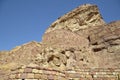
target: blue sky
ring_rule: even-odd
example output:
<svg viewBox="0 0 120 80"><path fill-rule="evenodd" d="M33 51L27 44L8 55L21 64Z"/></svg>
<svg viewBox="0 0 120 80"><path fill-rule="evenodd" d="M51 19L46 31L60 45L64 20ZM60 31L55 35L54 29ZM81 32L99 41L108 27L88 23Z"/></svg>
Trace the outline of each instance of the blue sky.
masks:
<svg viewBox="0 0 120 80"><path fill-rule="evenodd" d="M43 34L44 34L45 30L49 27L49 25L59 17L70 11L80 5L83 4L89 3L98 5L99 8L102 15L104 19L107 23L112 21L119 20L120 20L120 0L0 0L0 50L9 50L15 47L31 41L36 41L40 42Z"/></svg>

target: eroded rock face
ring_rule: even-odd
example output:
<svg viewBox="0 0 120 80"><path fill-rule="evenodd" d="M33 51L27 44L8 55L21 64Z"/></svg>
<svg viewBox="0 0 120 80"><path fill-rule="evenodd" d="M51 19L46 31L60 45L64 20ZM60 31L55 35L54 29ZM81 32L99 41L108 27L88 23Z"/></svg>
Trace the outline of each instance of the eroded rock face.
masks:
<svg viewBox="0 0 120 80"><path fill-rule="evenodd" d="M37 42L31 42L26 44L25 44L21 46L19 46L11 50L12 51L2 52L0 54L0 80L8 80L10 79L6 79L11 72L12 69L15 69L23 65L27 65L31 63L38 53L39 54L41 51L41 44Z"/></svg>
<svg viewBox="0 0 120 80"><path fill-rule="evenodd" d="M88 28L90 28L94 26L101 25L105 24L105 23L102 18L100 13L99 12L99 11L96 5L87 4L85 5L79 6L79 7L70 12L59 18L57 19L59 20L57 20L51 24L51 25L47 30L45 33L47 33L57 29L64 29L69 30L73 32L75 32L87 29Z"/></svg>
<svg viewBox="0 0 120 80"><path fill-rule="evenodd" d="M100 67L115 67L120 68L120 21L115 21L117 22L114 22L104 25L100 27L98 27L90 32L91 34L89 36L90 44L94 47L92 48L94 53L96 56L96 57L100 57L101 58L99 62L98 60Z"/></svg>
<svg viewBox="0 0 120 80"><path fill-rule="evenodd" d="M38 66L43 66L47 68L51 68L60 70L73 69L73 70L76 69L83 68L98 67L98 64L96 63L94 54L90 51L92 50L82 49L70 48L64 49L56 48L48 47L43 50L45 51L42 51L42 53L38 55L36 59L35 57L34 63L40 65Z"/></svg>
<svg viewBox="0 0 120 80"><path fill-rule="evenodd" d="M87 4L79 7L61 17L53 23L51 25L47 30L43 36L42 38L42 42L41 43L35 42L31 42L17 47L10 51L0 52L0 77L1 75L0 80L5 80L12 71L13 69L17 71L19 67L24 65L27 66L27 65L32 63L40 67L44 67L46 70L50 68L51 69L59 71L64 71L69 70L73 71L76 70L85 69L85 70L89 68L90 70L94 68L107 69L111 68L115 69L120 68L120 21L116 21L106 24L103 20L100 14L96 5L94 5ZM26 70L26 67L21 68ZM37 70L39 68L33 67ZM31 74L35 75L34 73ZM6 77L3 79L1 78ZM33 77L37 78L34 76L33 76ZM14 79L16 79L15 76ZM25 79L27 79L26 76ZM37 75L40 76L42 75Z"/></svg>
<svg viewBox="0 0 120 80"><path fill-rule="evenodd" d="M52 46L50 47L61 48L65 49L70 48L79 48L77 49L83 48L87 48L89 44L89 43L88 39L84 38L84 37L72 32L68 30L58 29L60 30L55 30L51 32L47 33L43 36L43 41L42 39L43 44L47 46L47 47Z"/></svg>

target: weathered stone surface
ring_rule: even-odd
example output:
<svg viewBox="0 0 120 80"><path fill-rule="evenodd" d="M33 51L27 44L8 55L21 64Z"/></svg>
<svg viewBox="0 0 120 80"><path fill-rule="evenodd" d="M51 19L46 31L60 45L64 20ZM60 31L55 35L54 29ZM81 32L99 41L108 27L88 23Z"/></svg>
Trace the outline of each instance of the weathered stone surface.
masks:
<svg viewBox="0 0 120 80"><path fill-rule="evenodd" d="M64 30L60 29L62 30L55 30L51 32L45 34L43 37L42 41L45 46L46 44L48 48L49 46L55 48L53 47L57 48L61 48L65 49L70 48L75 48L73 47L78 48L88 47L89 43L87 39L84 38L84 37L72 32L68 30Z"/></svg>
<svg viewBox="0 0 120 80"><path fill-rule="evenodd" d="M26 65L30 63L31 63L31 62L36 56L38 54L41 52L41 44L37 42L31 42L26 44L25 44L21 46L17 46L19 47L12 49L14 50L8 51L0 52L0 70L5 73L4 74L5 77L8 77L6 76L5 75L9 75L9 73L11 70L19 67L26 64ZM3 77L3 75L0 75L1 76L2 76L1 78L0 76L0 80L2 80L2 77L4 79L3 80L7 78L4 78Z"/></svg>
<svg viewBox="0 0 120 80"><path fill-rule="evenodd" d="M42 38L42 42L41 43L35 42L34 41L15 48L10 51L4 51L0 52L0 80L24 80L22 79L29 80L49 80L47 79L54 80L52 79L59 80L90 80L119 80L120 78L120 21L116 21L106 24L103 20L100 14L96 5L87 4L79 7L61 17L53 23L50 26L46 31Z"/></svg>
<svg viewBox="0 0 120 80"><path fill-rule="evenodd" d="M90 27L91 27L104 24L105 23L102 18L96 5L87 4L85 5L79 6L79 7L70 12L59 18L54 22L53 22L46 32L47 33L57 29L66 29L74 32L86 29Z"/></svg>
<svg viewBox="0 0 120 80"><path fill-rule="evenodd" d="M23 69L25 70L29 68L34 70L36 70L39 72L35 73L34 72L26 73L25 71L21 73L20 74L19 70L15 71L17 70L14 70L14 74L11 74L9 78L10 79L15 80L13 79L19 80L23 79L30 80L40 80L38 79L47 80L51 79L54 80L60 80L58 79L65 80L71 80L69 79L76 80L119 80L120 69L118 68L119 69L115 68L117 69L111 68L105 68L107 69L99 68L90 69L92 68L86 68L82 69L84 68L71 70L60 71L62 70L57 70L50 68L52 69L48 68L44 68L36 66L37 67L33 66L35 67L28 66L27 68L27 66L24 68L20 68L18 69ZM15 78L16 75L22 75L22 77ZM40 70L42 73L39 73Z"/></svg>
<svg viewBox="0 0 120 80"><path fill-rule="evenodd" d="M119 30L120 26L120 21L115 21L117 22L113 22L102 26L101 27L99 26L92 30L92 29L88 32L90 32L89 37L90 44L94 47L92 48L94 53L96 56L96 57L100 57L98 58L99 66L100 67L105 67L103 68L108 67L120 68L119 63L120 65L120 42L119 44L120 36L120 28Z"/></svg>

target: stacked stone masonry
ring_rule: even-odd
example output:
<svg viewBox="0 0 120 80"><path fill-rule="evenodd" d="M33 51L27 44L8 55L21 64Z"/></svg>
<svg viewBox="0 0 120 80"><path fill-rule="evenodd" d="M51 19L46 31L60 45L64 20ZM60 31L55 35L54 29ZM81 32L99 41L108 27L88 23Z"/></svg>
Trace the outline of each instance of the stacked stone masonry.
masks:
<svg viewBox="0 0 120 80"><path fill-rule="evenodd" d="M38 66L34 67L26 66L28 67L22 67L12 71L11 75L9 75L9 80L120 80L120 69L118 68L115 69L114 67L113 69L111 68L86 68L84 70L84 68L72 70L69 70L61 71L50 68L42 68Z"/></svg>
<svg viewBox="0 0 120 80"><path fill-rule="evenodd" d="M30 67L20 68L12 72L12 73L9 78L11 79L9 80L60 80L58 79L65 80L66 79L65 72L63 71L56 70L48 68L42 68L37 66L35 67Z"/></svg>
<svg viewBox="0 0 120 80"><path fill-rule="evenodd" d="M85 4L75 9L61 17L50 25L50 26L46 31L42 38L42 42L37 42L33 41L29 43L19 46L15 48L10 51L6 51L0 52L0 80L120 80L120 21L116 21L111 23L105 23L96 5Z"/></svg>

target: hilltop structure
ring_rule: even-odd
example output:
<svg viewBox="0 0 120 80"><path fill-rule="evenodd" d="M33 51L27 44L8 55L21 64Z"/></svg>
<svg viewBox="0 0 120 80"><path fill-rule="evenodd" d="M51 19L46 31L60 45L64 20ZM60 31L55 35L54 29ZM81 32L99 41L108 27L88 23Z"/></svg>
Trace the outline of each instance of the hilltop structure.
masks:
<svg viewBox="0 0 120 80"><path fill-rule="evenodd" d="M56 21L52 23L43 36L41 42L37 42L33 41L23 45L17 47L9 51L0 52L0 80L120 80L120 21L116 21L109 23L105 23L96 5L86 4L81 6L80 6L68 13L57 19Z"/></svg>

